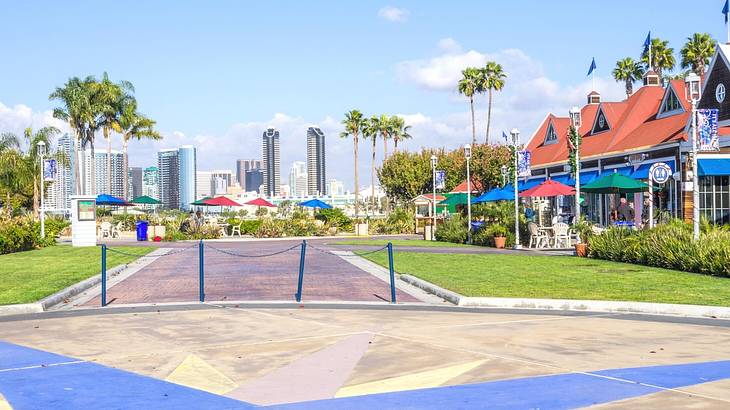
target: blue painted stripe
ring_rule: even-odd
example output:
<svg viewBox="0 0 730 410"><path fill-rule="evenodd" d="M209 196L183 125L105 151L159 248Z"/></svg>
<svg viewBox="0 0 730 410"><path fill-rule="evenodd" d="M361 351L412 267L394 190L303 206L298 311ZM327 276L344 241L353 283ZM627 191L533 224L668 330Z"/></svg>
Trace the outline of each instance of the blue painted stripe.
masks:
<svg viewBox="0 0 730 410"><path fill-rule="evenodd" d="M34 366L41 366L67 362L77 360L52 353L20 346L6 342L0 341L0 371L2 370Z"/></svg>
<svg viewBox="0 0 730 410"><path fill-rule="evenodd" d="M730 378L730 361L725 361L705 362L685 364L645 367L606 370L590 373L594 374L618 378L631 381L669 388L674 388L703 383L728 378Z"/></svg>

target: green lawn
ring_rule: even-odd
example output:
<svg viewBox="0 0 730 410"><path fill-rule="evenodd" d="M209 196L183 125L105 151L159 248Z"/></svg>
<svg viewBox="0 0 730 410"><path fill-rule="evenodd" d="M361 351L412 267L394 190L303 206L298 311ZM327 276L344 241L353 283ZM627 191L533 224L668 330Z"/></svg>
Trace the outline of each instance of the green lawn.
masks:
<svg viewBox="0 0 730 410"><path fill-rule="evenodd" d="M394 258L396 272L410 274L466 296L475 296L608 300L614 300L730 306L730 279L657 268L592 259L566 256L544 256L489 254L466 255L448 254L432 254L412 252L395 252ZM387 254L375 253L363 256L387 268Z"/></svg>
<svg viewBox="0 0 730 410"><path fill-rule="evenodd" d="M35 250L4 255L0 255L0 305L9 304L29 303L37 301L62 289L97 274L101 271L101 247L74 248L67 245L59 245ZM137 259L134 257L108 252L107 269ZM155 249L150 247L114 247L119 250L140 255L146 254Z"/></svg>
<svg viewBox="0 0 730 410"><path fill-rule="evenodd" d="M417 247L473 247L473 245L460 244L454 243L435 241L428 241L416 239L411 240L409 239L396 239L392 240L378 239L364 239L362 240L347 240L329 243L329 245L342 245L385 246L388 242L392 242L394 247L400 246Z"/></svg>

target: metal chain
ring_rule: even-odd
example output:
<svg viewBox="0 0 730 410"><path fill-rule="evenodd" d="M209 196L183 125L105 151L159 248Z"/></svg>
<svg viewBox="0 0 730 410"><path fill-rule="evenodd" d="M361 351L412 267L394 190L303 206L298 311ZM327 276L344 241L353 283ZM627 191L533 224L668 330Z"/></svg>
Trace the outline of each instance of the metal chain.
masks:
<svg viewBox="0 0 730 410"><path fill-rule="evenodd" d="M214 247L210 245L206 244L204 245L214 250L227 255L245 258L252 258L269 257L274 256L285 253L297 248L301 248L301 244L298 244L286 249L267 254L251 255L246 255Z"/></svg>
<svg viewBox="0 0 730 410"><path fill-rule="evenodd" d="M388 248L388 246L386 245L378 249L366 252L358 253L352 252L356 255L359 256L363 256L379 252L384 250Z"/></svg>
<svg viewBox="0 0 730 410"><path fill-rule="evenodd" d="M311 248L319 252L323 253L332 254L330 255L341 256L338 254L336 254L332 251L320 248L317 247L311 244L308 244L308 248ZM382 247L375 250L370 251L362 253L355 253L355 255L367 255L373 253L379 252L383 250L387 249L388 245L386 245Z"/></svg>
<svg viewBox="0 0 730 410"><path fill-rule="evenodd" d="M175 250L176 251L169 251L164 254L151 255L147 254L143 255L132 253L115 249L107 246L107 251L109 251L118 254L127 256L131 256L141 258L156 258L174 255L180 253L184 252L198 246L198 243L193 244L193 245Z"/></svg>

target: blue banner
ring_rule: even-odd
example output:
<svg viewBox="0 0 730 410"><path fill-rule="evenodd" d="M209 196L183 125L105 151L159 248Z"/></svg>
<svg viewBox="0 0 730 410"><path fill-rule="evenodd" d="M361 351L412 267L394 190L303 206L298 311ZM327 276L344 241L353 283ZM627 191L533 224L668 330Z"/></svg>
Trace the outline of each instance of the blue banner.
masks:
<svg viewBox="0 0 730 410"><path fill-rule="evenodd" d="M441 190L445 189L445 181L446 175L444 170L437 170L435 176L435 187L437 190Z"/></svg>
<svg viewBox="0 0 730 410"><path fill-rule="evenodd" d="M45 159L43 162L43 177L45 181L55 181L57 174L57 161L54 159Z"/></svg>
<svg viewBox="0 0 730 410"><path fill-rule="evenodd" d="M524 151L518 151L518 160L517 169L518 177L526 177L531 176L531 153L526 150Z"/></svg>
<svg viewBox="0 0 730 410"><path fill-rule="evenodd" d="M699 109L697 112L697 126L699 151L719 151L718 126L718 109Z"/></svg>

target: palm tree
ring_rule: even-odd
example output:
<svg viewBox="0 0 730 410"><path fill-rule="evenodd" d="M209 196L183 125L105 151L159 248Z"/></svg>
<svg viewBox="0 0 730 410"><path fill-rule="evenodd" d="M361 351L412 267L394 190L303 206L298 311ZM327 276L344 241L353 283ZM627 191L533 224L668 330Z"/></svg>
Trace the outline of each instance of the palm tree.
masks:
<svg viewBox="0 0 730 410"><path fill-rule="evenodd" d="M359 212L359 190L358 167L358 139L364 124L363 114L358 110L352 110L344 114L345 118L342 122L345 129L340 135L343 139L352 136L354 148L354 174L355 196L355 204L354 209L356 218Z"/></svg>
<svg viewBox="0 0 730 410"><path fill-rule="evenodd" d="M668 41L662 40L658 38L651 39L651 67L649 67L649 49L645 50L642 54L642 61L647 68L651 68L661 79L664 70L670 71L675 67L676 63L674 55L674 49L668 46Z"/></svg>
<svg viewBox="0 0 730 410"><path fill-rule="evenodd" d="M394 151L397 152L398 150L398 144L401 140L408 139L412 138L412 135L409 133L411 126L405 126L405 121L402 117L398 116L392 116L393 125L393 129Z"/></svg>
<svg viewBox="0 0 730 410"><path fill-rule="evenodd" d="M16 171L20 162L20 144L17 136L11 133L4 133L0 135L0 186L5 188L6 199L3 205L3 209L8 216L12 214L11 196L13 192L17 191L19 185Z"/></svg>
<svg viewBox="0 0 730 410"><path fill-rule="evenodd" d="M387 159L388 153L388 139L392 139L392 133L393 129L392 124L392 117L382 113L378 121L378 131L380 134L384 145L384 149L383 160Z"/></svg>
<svg viewBox="0 0 730 410"><path fill-rule="evenodd" d="M49 100L57 100L61 102L62 107L58 107L53 110L53 116L67 122L74 134L74 147L73 174L75 190L75 194L81 194L83 190L79 166L78 156L77 152L80 150L81 142L86 137L86 132L88 99L86 94L83 89L83 81L77 77L71 77L63 87L57 87L49 96Z"/></svg>
<svg viewBox="0 0 730 410"><path fill-rule="evenodd" d="M692 36L687 38L687 43L682 47L681 52L682 59L681 64L682 68L689 68L698 75L703 76L707 65L715 52L715 40L707 33L694 33Z"/></svg>
<svg viewBox="0 0 730 410"><path fill-rule="evenodd" d="M624 81L627 98L630 97L633 92L633 83L643 77L644 71L641 63L634 61L631 57L627 57L616 62L616 66L612 72L613 78L618 82Z"/></svg>
<svg viewBox="0 0 730 410"><path fill-rule="evenodd" d="M380 117L373 116L368 120L367 118L363 125L362 130L363 138L372 140L372 149L371 172L371 201L374 212L375 209L375 172L376 150L376 144L379 134L384 127L383 120L387 121L387 116L384 115Z"/></svg>
<svg viewBox="0 0 730 410"><path fill-rule="evenodd" d="M480 83L478 88L483 91L485 90L488 95L488 104L487 123L485 143L489 144L489 137L491 121L491 114L493 99L493 91L500 91L503 89L507 75L504 72L501 65L495 62L489 61L485 67L479 70L480 74Z"/></svg>
<svg viewBox="0 0 730 410"><path fill-rule="evenodd" d="M24 136L28 146L28 150L26 156L26 163L25 178L31 177L33 189L33 215L39 216L40 180L42 172L40 160L40 156L38 150L38 143L43 142L50 151L52 137L60 133L60 130L52 126L46 126L34 133L31 128L26 128L24 132Z"/></svg>
<svg viewBox="0 0 730 410"><path fill-rule="evenodd" d="M122 108L130 100L134 100L133 94L134 88L130 82L122 81L117 84L111 82L106 72L104 72L101 80L98 85L99 89L99 97L104 99L103 111L99 114L98 124L102 131L107 144L107 174L106 189L107 193L111 194L112 181L111 162L111 131L121 132L121 128L119 124ZM126 198L126 183L123 187L123 197Z"/></svg>
<svg viewBox="0 0 730 410"><path fill-rule="evenodd" d="M136 100L132 99L122 106L119 124L122 136L123 156L123 173L124 199L127 200L128 172L128 159L127 150L129 140L135 138L140 141L143 138L154 140L159 140L163 137L153 128L156 122L138 112Z"/></svg>
<svg viewBox="0 0 730 410"><path fill-rule="evenodd" d="M472 144L476 146L476 134L474 110L474 94L478 92L479 69L470 67L462 70L462 78L458 84L458 92L463 95L469 98L471 111L472 133Z"/></svg>

